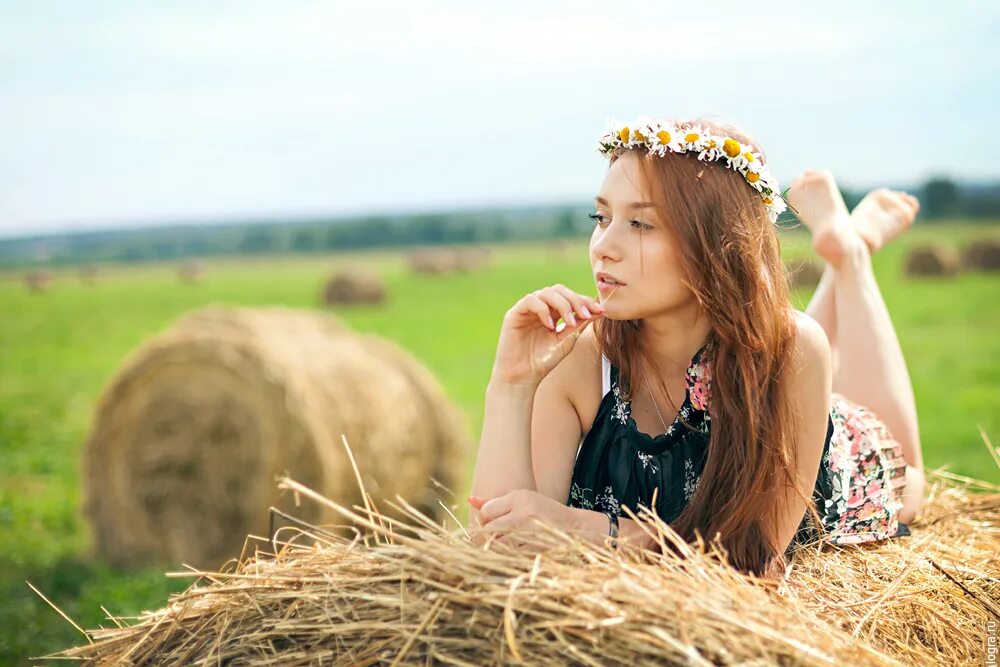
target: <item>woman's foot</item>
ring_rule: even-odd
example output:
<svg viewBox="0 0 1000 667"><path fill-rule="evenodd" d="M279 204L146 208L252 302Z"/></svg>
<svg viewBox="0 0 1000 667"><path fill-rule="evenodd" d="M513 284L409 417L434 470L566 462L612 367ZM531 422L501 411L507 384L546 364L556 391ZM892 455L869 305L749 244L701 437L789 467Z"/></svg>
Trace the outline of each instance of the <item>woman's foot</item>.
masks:
<svg viewBox="0 0 1000 667"><path fill-rule="evenodd" d="M791 184L786 199L801 221L811 232L813 246L817 253L833 266L838 267L842 260L846 249L856 243L859 235L851 221L849 213L831 173L824 170L810 170L805 172Z"/></svg>
<svg viewBox="0 0 1000 667"><path fill-rule="evenodd" d="M851 223L856 231L865 241L871 253L875 252L911 225L919 209L919 203L916 197L904 192L880 188L868 193L855 208L851 215Z"/></svg>

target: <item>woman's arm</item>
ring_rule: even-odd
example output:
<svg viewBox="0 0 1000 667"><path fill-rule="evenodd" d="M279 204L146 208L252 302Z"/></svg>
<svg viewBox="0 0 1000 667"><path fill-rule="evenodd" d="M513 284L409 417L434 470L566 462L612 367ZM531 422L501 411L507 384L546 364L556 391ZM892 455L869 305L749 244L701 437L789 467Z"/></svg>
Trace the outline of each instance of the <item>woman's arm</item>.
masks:
<svg viewBox="0 0 1000 667"><path fill-rule="evenodd" d="M573 532L590 542L603 545L609 534L610 524L608 515L602 512L577 508L569 508L569 513L566 528L567 532ZM636 521L625 517L620 517L619 522L618 544L620 550L641 549L650 549L655 542ZM655 528L645 528L654 534Z"/></svg>
<svg viewBox="0 0 1000 667"><path fill-rule="evenodd" d="M573 349L579 336L603 309L595 300L579 295L562 285L554 285L523 297L505 314L492 375L485 396L483 428L473 476L471 495L487 499L498 497L516 489L539 490L532 464L532 414L539 387L547 388L546 397L562 383L549 378L550 374ZM564 425L567 412L575 417L571 403L565 400L565 406L560 405L558 424ZM567 326L556 333L555 321L561 317ZM551 407L543 401L543 410ZM576 425L577 443L580 429Z"/></svg>
<svg viewBox="0 0 1000 667"><path fill-rule="evenodd" d="M807 498L811 497L815 485L826 436L832 389L832 368L830 346L824 331L814 319L802 313L797 313L797 334L792 362L786 370L787 395L797 418L797 428L795 436L795 468L798 481ZM784 553L794 537L806 511L806 502L792 487L785 487L779 491L780 497L776 526L777 532L775 539L779 553Z"/></svg>
<svg viewBox="0 0 1000 667"><path fill-rule="evenodd" d="M514 489L536 490L531 458L530 439L532 410L537 384L533 383L510 383L492 378L486 391L484 424L473 476L472 495L487 498L500 496Z"/></svg>

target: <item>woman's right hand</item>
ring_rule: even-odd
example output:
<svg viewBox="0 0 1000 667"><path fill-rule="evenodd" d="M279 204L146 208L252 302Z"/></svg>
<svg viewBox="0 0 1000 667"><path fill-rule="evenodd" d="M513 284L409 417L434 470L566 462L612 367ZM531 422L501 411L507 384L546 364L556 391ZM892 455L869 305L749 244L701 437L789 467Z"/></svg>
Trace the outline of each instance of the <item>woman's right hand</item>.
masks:
<svg viewBox="0 0 1000 667"><path fill-rule="evenodd" d="M589 324L604 315L604 309L595 298L580 295L559 283L536 291L523 297L505 314L500 334L493 373L493 380L509 384L538 384L574 347L578 337ZM565 324L556 327L560 316Z"/></svg>

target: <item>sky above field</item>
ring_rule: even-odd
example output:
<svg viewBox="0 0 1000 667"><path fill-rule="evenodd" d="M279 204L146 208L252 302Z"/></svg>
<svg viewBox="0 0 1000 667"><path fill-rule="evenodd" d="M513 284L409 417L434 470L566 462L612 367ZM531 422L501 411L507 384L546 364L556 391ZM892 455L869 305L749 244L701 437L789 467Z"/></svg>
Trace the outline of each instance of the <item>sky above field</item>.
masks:
<svg viewBox="0 0 1000 667"><path fill-rule="evenodd" d="M677 117L706 114L741 125L760 141L781 184L807 167L828 167L845 185L916 184L936 173L977 181L1000 177L993 147L1000 93L1000 4L981 2L743 2L681 3L388 2L38 3L25 1L0 3L0 235L185 222L588 201L597 193L605 166L594 146L607 121L649 114Z"/></svg>

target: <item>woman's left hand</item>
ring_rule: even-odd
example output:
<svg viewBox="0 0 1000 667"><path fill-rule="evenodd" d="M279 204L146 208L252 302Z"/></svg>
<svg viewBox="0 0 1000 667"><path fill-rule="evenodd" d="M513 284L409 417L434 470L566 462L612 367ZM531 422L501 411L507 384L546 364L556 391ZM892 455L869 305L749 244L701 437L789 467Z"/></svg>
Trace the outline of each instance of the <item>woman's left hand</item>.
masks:
<svg viewBox="0 0 1000 667"><path fill-rule="evenodd" d="M480 528L473 526L470 532L473 543L479 545L483 544L494 534L501 535L492 541L521 546L524 543L505 533L515 530L522 531L538 531L543 530L535 525L536 519L554 526L565 529L569 522L571 508L539 492L522 489L517 489L490 500L470 495L468 500L479 518Z"/></svg>

